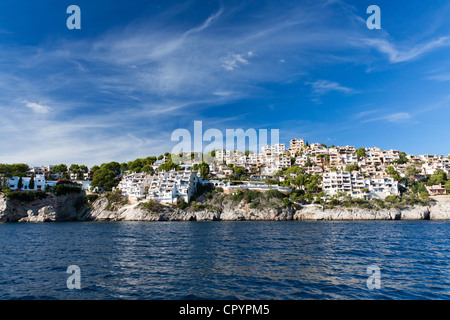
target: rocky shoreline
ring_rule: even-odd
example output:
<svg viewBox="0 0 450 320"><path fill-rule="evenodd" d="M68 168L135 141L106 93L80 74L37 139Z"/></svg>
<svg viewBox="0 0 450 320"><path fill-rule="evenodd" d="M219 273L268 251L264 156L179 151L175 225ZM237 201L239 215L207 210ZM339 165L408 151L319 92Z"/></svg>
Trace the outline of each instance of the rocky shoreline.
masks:
<svg viewBox="0 0 450 320"><path fill-rule="evenodd" d="M304 221L335 220L345 221L368 220L450 220L450 199L439 200L428 206L412 206L400 208L380 209L369 209L337 207L331 209L323 209L319 206L307 206L300 209L295 209L289 206L275 208L268 206L260 208L253 208L244 201L238 203L231 201L224 201L219 208L214 210L208 209L199 210L181 209L171 206L159 206L157 210L151 210L140 204L112 206L106 198L100 197L91 204L87 204L84 193L61 196L50 196L45 199L24 204L15 200L11 201L0 197L0 222L44 222L67 221L285 221L289 220Z"/></svg>

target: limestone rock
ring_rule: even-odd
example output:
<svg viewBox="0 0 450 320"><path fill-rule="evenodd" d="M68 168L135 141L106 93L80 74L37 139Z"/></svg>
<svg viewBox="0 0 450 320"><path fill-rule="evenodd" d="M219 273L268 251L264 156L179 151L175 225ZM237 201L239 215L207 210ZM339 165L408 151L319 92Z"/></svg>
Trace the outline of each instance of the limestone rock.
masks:
<svg viewBox="0 0 450 320"><path fill-rule="evenodd" d="M430 216L430 220L450 220L450 198L441 198L437 200L435 204L430 206L429 208Z"/></svg>

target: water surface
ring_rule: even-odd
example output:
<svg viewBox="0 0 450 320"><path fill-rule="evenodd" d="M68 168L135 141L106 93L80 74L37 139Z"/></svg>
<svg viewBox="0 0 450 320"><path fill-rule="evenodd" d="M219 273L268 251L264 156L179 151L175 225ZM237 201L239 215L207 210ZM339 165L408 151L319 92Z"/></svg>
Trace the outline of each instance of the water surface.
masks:
<svg viewBox="0 0 450 320"><path fill-rule="evenodd" d="M304 222L292 221L270 222L84 222L31 224L19 223L0 224L0 299L263 299L450 299L450 222L426 221L375 221L341 222L336 221ZM81 290L69 290L65 282L69 276L66 272L68 265L78 265L81 270ZM367 267L377 265L381 272L381 288L369 290L367 286Z"/></svg>

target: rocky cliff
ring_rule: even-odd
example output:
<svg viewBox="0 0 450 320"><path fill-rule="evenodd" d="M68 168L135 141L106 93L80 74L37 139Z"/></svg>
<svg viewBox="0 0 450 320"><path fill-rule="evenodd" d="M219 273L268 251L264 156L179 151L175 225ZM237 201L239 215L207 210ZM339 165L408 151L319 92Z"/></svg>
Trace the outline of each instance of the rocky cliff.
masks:
<svg viewBox="0 0 450 320"><path fill-rule="evenodd" d="M332 209L323 209L318 206L310 206L297 210L272 201L256 208L252 208L249 204L244 201L237 202L226 199L215 207L207 209L181 209L171 206L164 206L160 205L153 209L140 204L111 206L107 198L101 197L89 205L86 201L84 193L56 197L52 196L28 203L22 203L16 200L9 200L0 197L0 222L41 222L64 221L235 221L268 220L275 221L288 220L311 221L325 220L450 220L450 200L436 201L431 206L418 206L402 208L380 209L381 210L337 207Z"/></svg>
<svg viewBox="0 0 450 320"><path fill-rule="evenodd" d="M116 210L112 210L108 209L108 200L104 198L100 198L93 203L92 209L82 218L86 220L103 221L220 221L267 220L292 220L295 211L290 207L278 209L268 208L262 209L251 209L248 204L242 202L236 205L229 201L225 201L221 210L195 210L187 209L183 210L173 207L161 206L158 211L153 211L146 208L139 204L124 206Z"/></svg>
<svg viewBox="0 0 450 320"><path fill-rule="evenodd" d="M86 217L88 220L103 221L107 220L110 221L235 221L268 220L274 221L289 220L313 221L322 220L435 220L450 220L450 203L446 204L439 203L429 206L419 206L376 210L372 209L346 208L323 209L317 206L311 206L296 210L290 207L278 208L265 207L263 208L252 208L243 201L237 204L227 200L222 206L220 210L201 210L193 211L189 209L185 210L169 207L164 208L157 212L150 211L141 206L137 205L125 206L116 211L110 211L106 210L107 204L107 200L103 199L99 199L94 204L92 209Z"/></svg>
<svg viewBox="0 0 450 320"><path fill-rule="evenodd" d="M24 203L18 200L8 200L4 197L0 197L0 222L42 222L65 221L72 221L77 220L88 211L85 200L85 194L84 192L58 196L49 195L47 198Z"/></svg>

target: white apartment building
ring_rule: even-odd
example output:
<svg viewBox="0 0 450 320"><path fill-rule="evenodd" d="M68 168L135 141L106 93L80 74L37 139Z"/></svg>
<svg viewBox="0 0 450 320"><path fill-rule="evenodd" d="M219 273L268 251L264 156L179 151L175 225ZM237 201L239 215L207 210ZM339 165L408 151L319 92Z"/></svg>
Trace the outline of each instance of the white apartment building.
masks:
<svg viewBox="0 0 450 320"><path fill-rule="evenodd" d="M152 176L145 173L129 173L131 174L124 175L118 185L115 189L121 190L122 194L136 200L137 199L142 199L146 197L147 191L151 181Z"/></svg>
<svg viewBox="0 0 450 320"><path fill-rule="evenodd" d="M305 145L305 143L304 139L294 139L290 140L290 145L289 149L293 151L298 151L302 150Z"/></svg>
<svg viewBox="0 0 450 320"><path fill-rule="evenodd" d="M47 185L51 187L56 185L56 181L49 181L45 179L45 175L41 175L39 174L34 177L34 188L30 188L31 177L22 177L22 186L23 187L19 188L19 183L20 177L15 176L7 180L7 187L12 190L17 190L17 189L33 191L40 190L44 190L44 189Z"/></svg>
<svg viewBox="0 0 450 320"><path fill-rule="evenodd" d="M27 171L27 177L31 177L34 173L35 177L37 175L45 175L49 173L50 171L51 166L42 166L38 167L29 167Z"/></svg>
<svg viewBox="0 0 450 320"><path fill-rule="evenodd" d="M373 198L379 198L383 199L389 195L398 195L398 182L391 178L365 178L357 172L327 172L323 174L322 187L323 190L327 195L332 196L336 195L340 192L344 193L353 197L362 197L370 199ZM368 190L368 192L364 192L363 188Z"/></svg>
<svg viewBox="0 0 450 320"><path fill-rule="evenodd" d="M161 172L153 176L148 189L146 199L165 203L176 204L178 197L188 203L196 191L199 180L195 172L181 171L170 171L168 172Z"/></svg>
<svg viewBox="0 0 450 320"><path fill-rule="evenodd" d="M263 146L261 149L261 153L265 154L266 155L277 155L281 154L285 152L285 144L274 144L276 145L271 145Z"/></svg>
<svg viewBox="0 0 450 320"><path fill-rule="evenodd" d="M373 177L375 178L365 179L366 188L369 189L370 195L369 193L369 198L379 198L383 199L390 195L398 195L399 193L398 187L398 183L395 179L388 177Z"/></svg>

